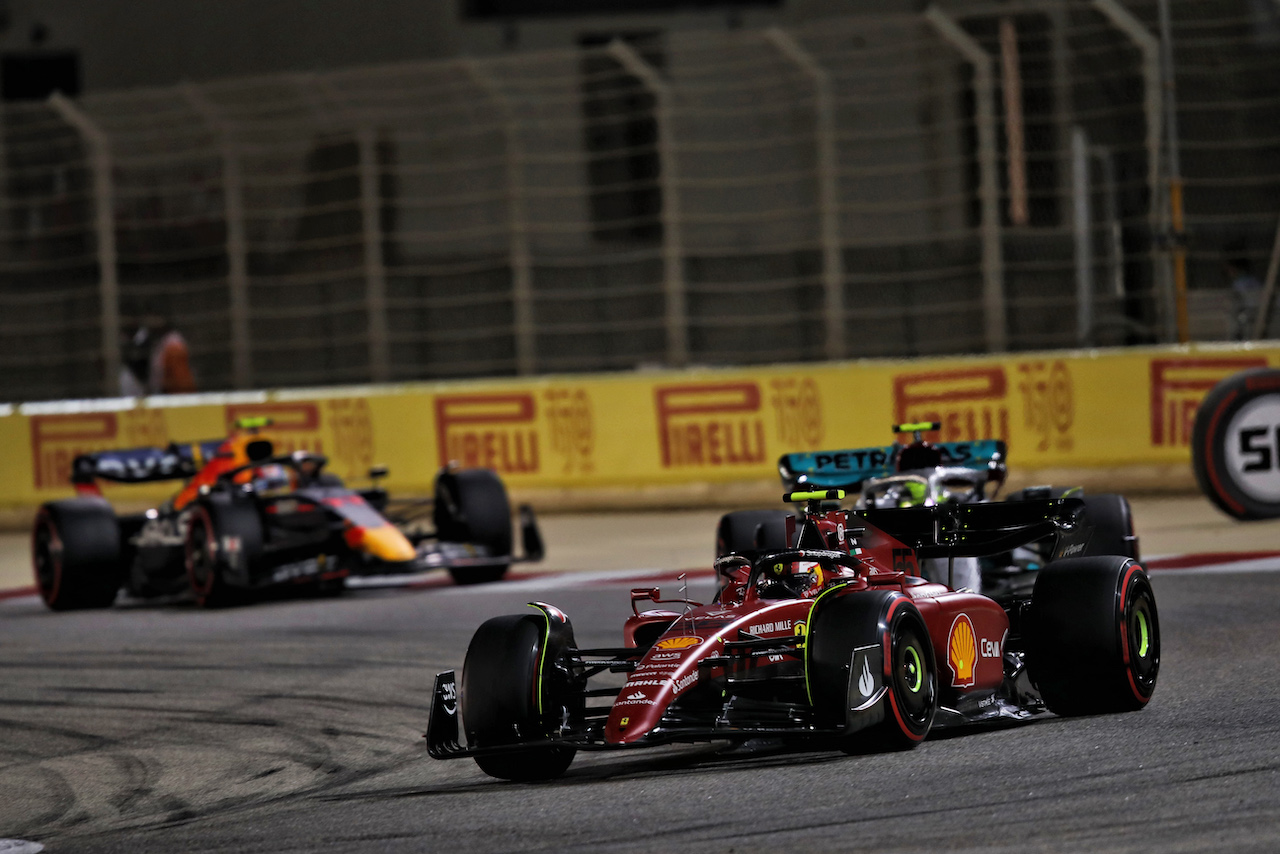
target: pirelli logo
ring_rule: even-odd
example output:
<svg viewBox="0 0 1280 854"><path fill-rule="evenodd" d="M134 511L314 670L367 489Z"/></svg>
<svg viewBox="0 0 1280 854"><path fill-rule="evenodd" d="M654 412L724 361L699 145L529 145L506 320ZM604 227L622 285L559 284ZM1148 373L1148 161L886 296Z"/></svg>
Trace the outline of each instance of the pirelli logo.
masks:
<svg viewBox="0 0 1280 854"><path fill-rule="evenodd" d="M33 476L33 487L37 490L66 490L70 485L71 463L77 455L124 447L163 446L170 442L163 411L147 409L132 409L118 412L52 414L32 416L29 420Z"/></svg>
<svg viewBox="0 0 1280 854"><path fill-rule="evenodd" d="M660 386L655 389L655 401L660 441L661 463L664 468L754 465L766 461L766 444L761 409L762 396L760 388L754 381L710 384L684 384L676 386Z"/></svg>
<svg viewBox="0 0 1280 854"><path fill-rule="evenodd" d="M941 430L927 437L933 441L960 441L986 438L1009 439L1008 384L1005 371L1002 367L976 367L954 370L899 374L893 378L894 418L898 423L933 421L942 424Z"/></svg>
<svg viewBox="0 0 1280 854"><path fill-rule="evenodd" d="M304 451L317 454L325 454L325 444L321 433L322 421L319 404L312 402L283 402L277 403L226 405L224 412L224 422L229 433L241 419L251 417L265 417L270 419L270 425L266 430L274 441L276 454L287 454L296 451Z"/></svg>
<svg viewBox="0 0 1280 854"><path fill-rule="evenodd" d="M1150 365L1150 439L1152 447L1175 446L1189 446L1196 412L1205 394L1222 379L1243 370L1268 365L1265 356L1251 357L1229 357L1152 359Z"/></svg>
<svg viewBox="0 0 1280 854"><path fill-rule="evenodd" d="M33 462L34 487L38 490L69 487L71 462L78 455L107 449L117 446L119 431L119 415L113 412L34 416L29 420Z"/></svg>
<svg viewBox="0 0 1280 854"><path fill-rule="evenodd" d="M537 404L534 395L526 393L470 395L441 395L434 400L439 464L443 466L454 460L465 468L482 467L509 474L536 473L541 469L538 431L536 426Z"/></svg>

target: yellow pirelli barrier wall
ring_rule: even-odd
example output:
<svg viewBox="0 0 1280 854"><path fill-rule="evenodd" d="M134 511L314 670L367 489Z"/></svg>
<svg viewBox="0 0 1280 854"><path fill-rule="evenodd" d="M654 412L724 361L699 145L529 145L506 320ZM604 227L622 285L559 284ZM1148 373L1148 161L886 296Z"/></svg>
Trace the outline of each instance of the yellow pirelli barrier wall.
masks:
<svg viewBox="0 0 1280 854"><path fill-rule="evenodd" d="M736 369L545 377L536 379L227 394L129 400L79 401L9 407L0 417L0 507L21 508L72 494L67 479L71 460L82 452L218 438L241 416L266 415L274 420L273 433L288 449L307 449L328 455L333 472L359 484L372 464L386 464L391 472L386 484L395 492L426 493L438 468L451 460L496 469L512 489L656 486L774 478L780 453L887 444L895 421L941 421L940 440L1002 438L1008 442L1010 469L1090 469L1188 463L1191 426L1199 400L1219 379L1251 367L1280 365L1280 341L1273 346L1230 345L1043 353L912 361L865 361ZM173 484L107 487L109 495L146 501L171 495Z"/></svg>

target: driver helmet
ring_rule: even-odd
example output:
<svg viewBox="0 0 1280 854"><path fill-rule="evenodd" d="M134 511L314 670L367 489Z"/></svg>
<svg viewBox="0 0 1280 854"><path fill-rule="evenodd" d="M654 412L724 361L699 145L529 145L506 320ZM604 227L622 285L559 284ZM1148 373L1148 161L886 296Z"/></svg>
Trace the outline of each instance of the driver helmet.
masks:
<svg viewBox="0 0 1280 854"><path fill-rule="evenodd" d="M826 583L828 574L818 562L810 561L773 562L764 572L771 592L780 593L784 591L792 597L805 598L815 595L822 590Z"/></svg>
<svg viewBox="0 0 1280 854"><path fill-rule="evenodd" d="M899 472L913 471L938 467L944 464L943 452L937 446L922 440L901 448L897 458L897 468Z"/></svg>
<svg viewBox="0 0 1280 854"><path fill-rule="evenodd" d="M260 492L266 492L291 489L292 485L290 474L287 467L278 463L273 463L257 467L254 472L253 483L255 489Z"/></svg>
<svg viewBox="0 0 1280 854"><path fill-rule="evenodd" d="M928 490L926 484L915 481L906 481L895 484L874 496L872 500L873 506L878 509L888 509L928 505Z"/></svg>

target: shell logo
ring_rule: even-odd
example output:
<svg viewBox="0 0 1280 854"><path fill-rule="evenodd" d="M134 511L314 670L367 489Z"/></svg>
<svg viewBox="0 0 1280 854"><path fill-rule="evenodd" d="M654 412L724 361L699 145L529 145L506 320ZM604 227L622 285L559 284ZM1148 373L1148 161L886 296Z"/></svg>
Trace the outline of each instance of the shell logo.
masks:
<svg viewBox="0 0 1280 854"><path fill-rule="evenodd" d="M685 649L696 645L702 641L696 637L676 637L661 640L655 645L655 649L669 650L678 649Z"/></svg>
<svg viewBox="0 0 1280 854"><path fill-rule="evenodd" d="M974 670L977 654L976 636L970 618L962 613L956 617L950 629L948 641L948 662L954 675L951 683L953 687L969 687L975 683Z"/></svg>

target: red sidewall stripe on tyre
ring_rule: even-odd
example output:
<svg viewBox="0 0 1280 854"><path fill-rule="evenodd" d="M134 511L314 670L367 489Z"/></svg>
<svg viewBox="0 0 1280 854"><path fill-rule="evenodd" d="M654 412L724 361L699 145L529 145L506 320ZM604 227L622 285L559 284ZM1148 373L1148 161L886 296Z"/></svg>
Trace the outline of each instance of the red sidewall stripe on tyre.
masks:
<svg viewBox="0 0 1280 854"><path fill-rule="evenodd" d="M1243 515L1245 511L1244 507L1226 491L1222 484L1218 470L1217 456L1215 450L1218 424L1225 410L1239 395L1238 391L1232 390L1218 405L1211 418L1209 426L1205 433L1206 446L1201 449L1204 456L1206 472L1217 496L1231 507L1238 514Z"/></svg>
<svg viewBox="0 0 1280 854"><path fill-rule="evenodd" d="M207 583L202 586L198 584L195 576L189 532L186 551L188 580L192 589L202 600L210 594L213 588L215 571L211 564L213 559L209 552L213 530L212 521L205 507L200 507L198 511L205 533L204 548L206 561L210 563L207 575Z"/></svg>
<svg viewBox="0 0 1280 854"><path fill-rule="evenodd" d="M882 644L885 651L885 659L884 676L888 689L887 693L891 707L900 730L906 737L913 741L920 742L925 738L925 733L916 734L906 722L899 707L893 687L893 652L891 640L891 635L894 613L899 606L911 600L905 597L894 600L885 617L885 627Z"/></svg>
<svg viewBox="0 0 1280 854"><path fill-rule="evenodd" d="M63 568L61 556L61 549L53 549L54 544L61 540L57 530L53 524L48 511L42 508L38 514L32 536L32 550L34 559L35 539L41 525L47 526L50 534L49 545L49 558L52 564L53 576L53 582L50 590L46 591L41 588L38 574L36 578L37 589L51 608L57 601L61 586L63 575ZM54 557L54 552L58 552L58 557Z"/></svg>
<svg viewBox="0 0 1280 854"><path fill-rule="evenodd" d="M1138 687L1134 678L1128 641L1128 625L1125 617L1126 607L1131 581L1135 573L1142 570L1141 566L1135 563L1129 567L1124 576L1120 588L1120 628L1122 655L1127 680L1136 700L1144 704L1149 701L1151 695L1142 693Z"/></svg>

